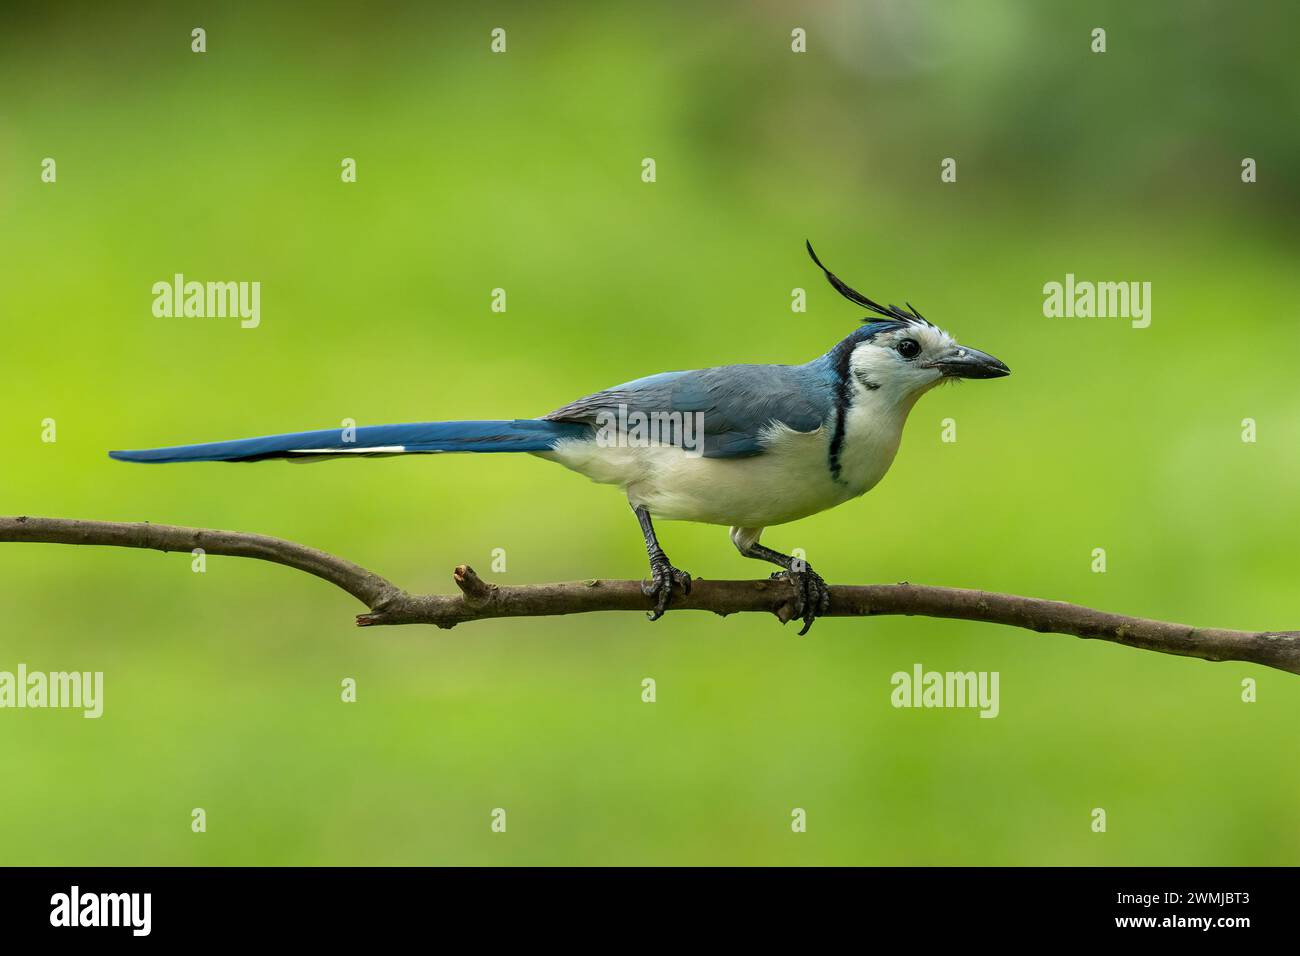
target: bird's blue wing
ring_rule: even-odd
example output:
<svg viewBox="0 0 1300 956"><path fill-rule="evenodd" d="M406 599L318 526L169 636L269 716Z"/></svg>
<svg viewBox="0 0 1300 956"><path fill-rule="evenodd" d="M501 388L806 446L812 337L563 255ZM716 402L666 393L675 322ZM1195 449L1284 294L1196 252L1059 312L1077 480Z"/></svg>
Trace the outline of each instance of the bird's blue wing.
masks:
<svg viewBox="0 0 1300 956"><path fill-rule="evenodd" d="M816 363L799 366L765 365L738 365L660 374L643 378L582 398L543 417L547 420L599 425L602 416L617 415L621 406L628 413L699 413L703 432L703 456L721 458L753 456L763 451L761 436L766 428L776 422L803 433L815 430L828 418L833 407L835 380L832 371Z"/></svg>

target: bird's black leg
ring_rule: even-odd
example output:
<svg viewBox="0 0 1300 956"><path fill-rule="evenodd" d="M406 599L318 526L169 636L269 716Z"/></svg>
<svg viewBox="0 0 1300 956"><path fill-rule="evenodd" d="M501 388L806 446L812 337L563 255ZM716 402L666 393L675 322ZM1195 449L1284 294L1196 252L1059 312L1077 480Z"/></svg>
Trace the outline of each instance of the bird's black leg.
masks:
<svg viewBox="0 0 1300 956"><path fill-rule="evenodd" d="M802 618L805 624L799 633L800 637L807 633L818 615L828 613L830 606L830 591L825 581L803 560L783 554L755 542L741 552L747 557L764 560L782 567L784 571L772 574L772 578L785 578L794 586L795 594L793 616Z"/></svg>
<svg viewBox="0 0 1300 956"><path fill-rule="evenodd" d="M655 608L647 615L651 621L659 619L665 612L674 584L679 585L684 593L690 593L692 580L689 574L672 566L657 539L648 510L643 506L635 506L634 510L642 530L650 562L651 580L642 582L642 591L649 597L655 598Z"/></svg>

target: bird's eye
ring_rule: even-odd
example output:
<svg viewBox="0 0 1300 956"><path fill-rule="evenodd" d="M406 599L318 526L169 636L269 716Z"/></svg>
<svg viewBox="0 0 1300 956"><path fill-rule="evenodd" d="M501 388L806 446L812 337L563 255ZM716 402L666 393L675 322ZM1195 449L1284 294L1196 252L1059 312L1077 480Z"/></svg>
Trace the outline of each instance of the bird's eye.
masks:
<svg viewBox="0 0 1300 956"><path fill-rule="evenodd" d="M920 353L921 348L917 341L908 337L899 342L896 347L897 351L903 358L908 359L914 358Z"/></svg>

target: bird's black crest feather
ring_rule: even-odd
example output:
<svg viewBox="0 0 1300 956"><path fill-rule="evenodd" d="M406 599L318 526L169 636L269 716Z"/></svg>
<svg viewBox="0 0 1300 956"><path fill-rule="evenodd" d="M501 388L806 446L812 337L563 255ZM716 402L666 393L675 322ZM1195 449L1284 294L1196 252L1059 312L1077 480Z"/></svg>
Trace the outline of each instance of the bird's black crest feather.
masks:
<svg viewBox="0 0 1300 956"><path fill-rule="evenodd" d="M823 271L830 284L846 299L864 307L878 316L907 324L920 323L931 325L910 303L906 303L907 309L902 309L894 305L882 306L849 286L822 264L812 247L810 241L806 240L807 251L815 264ZM863 321L873 321L864 317Z"/></svg>

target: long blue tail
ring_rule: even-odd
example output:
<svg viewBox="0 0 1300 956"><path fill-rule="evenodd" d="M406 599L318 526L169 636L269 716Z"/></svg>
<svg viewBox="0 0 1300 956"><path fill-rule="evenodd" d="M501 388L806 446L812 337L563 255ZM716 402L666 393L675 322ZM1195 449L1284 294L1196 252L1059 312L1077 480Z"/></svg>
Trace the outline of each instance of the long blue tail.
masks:
<svg viewBox="0 0 1300 956"><path fill-rule="evenodd" d="M349 430L330 429L156 449L108 452L113 459L133 462L164 463L191 461L253 461L273 458L318 459L332 457L375 456L448 452L532 452L549 450L562 438L581 438L591 434L590 426L583 424L524 419L509 421L464 421L365 426Z"/></svg>

